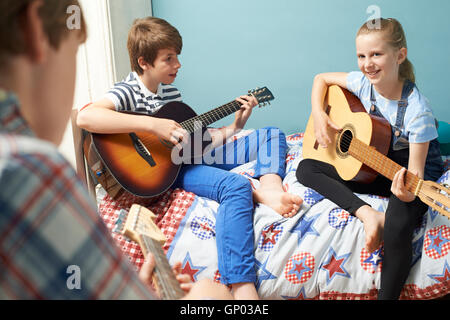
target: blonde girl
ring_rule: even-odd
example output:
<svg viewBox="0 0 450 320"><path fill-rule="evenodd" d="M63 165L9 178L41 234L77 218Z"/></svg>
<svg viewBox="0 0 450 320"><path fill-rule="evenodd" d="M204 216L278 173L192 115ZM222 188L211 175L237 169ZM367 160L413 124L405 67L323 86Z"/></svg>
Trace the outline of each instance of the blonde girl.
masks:
<svg viewBox="0 0 450 320"><path fill-rule="evenodd" d="M406 169L426 180L437 180L443 172L443 165L440 153L434 117L426 99L419 91L416 85L413 66L407 57L408 50L405 35L401 24L395 19L380 19L379 24L363 24L356 35L356 51L359 71L347 73L327 73L319 74L315 77L311 96L312 112L315 125L315 135L320 145L325 148L331 143L329 129L336 131L341 130L328 116L321 106L329 85L338 85L349 90L359 98L367 111L374 115L383 117L391 123L392 137L388 157L404 167L396 173L392 182L380 175L371 184L362 184L341 179L333 166L316 160L306 159L299 164L297 171L297 179L304 185L314 189L360 219L364 223L366 249L370 252L378 250L384 239L384 255L378 299L398 299L409 272L412 259L412 234L428 207L405 188L404 180ZM389 197L389 203L386 213L376 211L370 205L359 198L353 192L373 194ZM380 28L369 28L373 25L380 25Z"/></svg>

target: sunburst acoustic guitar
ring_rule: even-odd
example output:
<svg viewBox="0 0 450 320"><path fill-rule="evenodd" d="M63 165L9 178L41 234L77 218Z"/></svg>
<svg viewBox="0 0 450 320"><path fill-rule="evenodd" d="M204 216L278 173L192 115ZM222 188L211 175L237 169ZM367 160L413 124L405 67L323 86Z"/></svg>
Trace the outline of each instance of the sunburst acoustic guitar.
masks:
<svg viewBox="0 0 450 320"><path fill-rule="evenodd" d="M358 98L347 90L335 85L329 87L324 100L324 109L332 121L343 129L339 132L328 131L332 142L328 148L320 147L315 137L313 119L310 115L305 132L303 146L303 158L315 159L333 165L342 179L368 183L374 180L377 175L381 174L391 180L402 167L390 159L386 155L389 149L391 134L390 124L385 119L368 114ZM450 219L450 189L433 181L426 181L407 171L405 181L405 185L409 191L416 195L426 204L443 215Z"/></svg>
<svg viewBox="0 0 450 320"><path fill-rule="evenodd" d="M162 140L157 136L144 132L132 132L120 134L105 134L91 133L91 139L85 139L93 142L84 145L84 154L89 155L91 147L117 183L125 190L134 195L142 197L150 197L157 196L171 187L177 177L182 164L181 162L173 161L172 152L174 146L170 142ZM207 126L238 111L242 107L238 101L233 101L198 116L187 104L179 102L170 102L163 106L153 117L171 119L179 123L190 135L190 140L195 142L191 144L187 143L190 155L194 158L200 156L211 142L211 138L208 133ZM264 87L249 91L249 95L254 96L258 102L259 106L264 105L275 98L268 88ZM195 141L197 136L201 137L200 146L196 145ZM181 153L187 151L183 149Z"/></svg>

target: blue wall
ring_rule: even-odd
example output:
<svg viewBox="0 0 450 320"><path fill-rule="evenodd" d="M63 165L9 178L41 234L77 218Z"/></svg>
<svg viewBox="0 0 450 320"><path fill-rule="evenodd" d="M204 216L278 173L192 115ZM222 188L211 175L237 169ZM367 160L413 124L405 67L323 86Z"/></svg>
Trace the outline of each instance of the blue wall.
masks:
<svg viewBox="0 0 450 320"><path fill-rule="evenodd" d="M446 0L377 0L210 0L152 0L153 15L167 20L179 30L183 38L184 46L180 57L182 66L175 84L182 93L184 101L200 113L227 102L255 87L269 86L276 98L270 107L254 111L246 128L255 128L270 125L277 125L287 133L303 131L310 113L310 94L314 75L321 72L357 70L354 39L358 28L373 14L365 12L370 5L376 5L380 8L382 17L395 17L402 23L407 36L410 59L415 66L418 86L429 100L437 118L449 122L450 88L447 78L450 72L450 1ZM223 125L232 122L231 117L218 123Z"/></svg>

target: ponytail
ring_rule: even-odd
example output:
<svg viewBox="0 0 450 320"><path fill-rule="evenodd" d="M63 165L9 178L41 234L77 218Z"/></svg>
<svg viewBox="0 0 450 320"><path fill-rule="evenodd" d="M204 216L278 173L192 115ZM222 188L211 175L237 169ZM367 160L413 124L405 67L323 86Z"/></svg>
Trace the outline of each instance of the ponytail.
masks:
<svg viewBox="0 0 450 320"><path fill-rule="evenodd" d="M399 68L399 78L402 80L408 80L414 83L415 83L415 78L414 67L412 63L410 62L408 58L406 58Z"/></svg>

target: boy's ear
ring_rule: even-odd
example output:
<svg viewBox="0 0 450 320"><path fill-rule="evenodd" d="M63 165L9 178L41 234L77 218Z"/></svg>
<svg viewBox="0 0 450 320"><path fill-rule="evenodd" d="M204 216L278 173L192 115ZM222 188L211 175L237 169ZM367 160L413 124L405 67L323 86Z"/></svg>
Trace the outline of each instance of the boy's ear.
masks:
<svg viewBox="0 0 450 320"><path fill-rule="evenodd" d="M403 48L405 47L399 49L398 58L398 63L399 65L403 63L406 59L407 57L407 48Z"/></svg>
<svg viewBox="0 0 450 320"><path fill-rule="evenodd" d="M149 69L151 66L152 65L148 63L144 58L144 57L140 56L142 57L139 57L137 61L139 65L144 71Z"/></svg>
<svg viewBox="0 0 450 320"><path fill-rule="evenodd" d="M44 31L41 17L39 15L39 9L43 4L41 0L37 0L29 3L24 11L20 21L22 30L25 48L25 53L32 62L39 64L45 62L47 56L47 52L49 47L49 41Z"/></svg>

